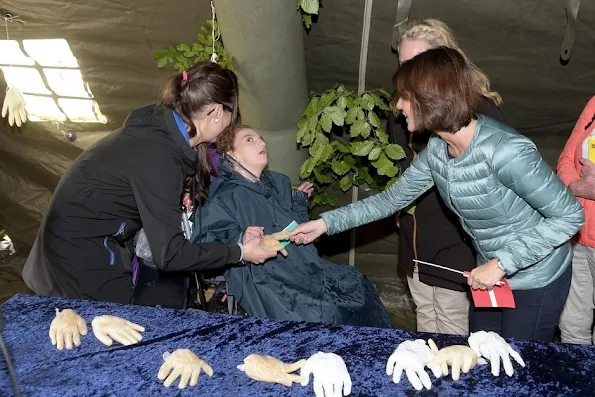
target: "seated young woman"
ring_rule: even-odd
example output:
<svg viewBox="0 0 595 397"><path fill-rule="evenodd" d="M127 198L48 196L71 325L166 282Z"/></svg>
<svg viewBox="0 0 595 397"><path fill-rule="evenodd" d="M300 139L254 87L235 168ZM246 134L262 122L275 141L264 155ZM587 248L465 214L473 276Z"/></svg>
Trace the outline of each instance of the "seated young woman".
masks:
<svg viewBox="0 0 595 397"><path fill-rule="evenodd" d="M243 263L227 268L224 274L228 284L229 293L250 316L277 319L379 327L392 327L392 322L370 281L356 269L350 266L332 263L321 258L313 245L300 246L287 244L287 257L280 255L260 265ZM304 184L297 190L292 190L290 179L286 176L266 169L268 162L267 144L259 134L249 127L241 126L226 131L218 142L218 149L223 155L219 165L219 177L212 182L207 203L195 213L193 241L215 241L236 242L241 240L241 232L251 225L262 225L265 235L279 232L293 222L301 223L309 220L308 199L312 185Z"/></svg>

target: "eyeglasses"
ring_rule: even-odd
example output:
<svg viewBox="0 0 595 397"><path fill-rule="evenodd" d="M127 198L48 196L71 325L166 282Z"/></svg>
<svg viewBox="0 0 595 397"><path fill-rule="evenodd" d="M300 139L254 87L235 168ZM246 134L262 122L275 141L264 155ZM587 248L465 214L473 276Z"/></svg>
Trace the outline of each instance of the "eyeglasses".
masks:
<svg viewBox="0 0 595 397"><path fill-rule="evenodd" d="M229 112L229 113L233 113L233 109L227 105L222 103L219 103L223 108L225 110ZM212 110L207 113L207 115L210 115L215 109L214 107Z"/></svg>

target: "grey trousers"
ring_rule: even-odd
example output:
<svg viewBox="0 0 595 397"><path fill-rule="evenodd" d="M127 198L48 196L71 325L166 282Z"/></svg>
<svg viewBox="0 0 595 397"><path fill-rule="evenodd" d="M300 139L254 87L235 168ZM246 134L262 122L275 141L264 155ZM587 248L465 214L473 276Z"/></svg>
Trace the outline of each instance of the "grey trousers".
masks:
<svg viewBox="0 0 595 397"><path fill-rule="evenodd" d="M561 333L561 341L565 343L584 344L595 344L595 336L593 333L593 325L595 302L595 248L587 247L580 244L576 243L573 248L574 253L572 265L572 279L569 294L559 321L559 326Z"/></svg>
<svg viewBox="0 0 595 397"><path fill-rule="evenodd" d="M420 281L417 268L412 277L408 277L408 285L416 307L417 332L426 332L450 334L468 335L469 331L469 311L470 303L468 295L466 292L455 291L443 288L430 286Z"/></svg>

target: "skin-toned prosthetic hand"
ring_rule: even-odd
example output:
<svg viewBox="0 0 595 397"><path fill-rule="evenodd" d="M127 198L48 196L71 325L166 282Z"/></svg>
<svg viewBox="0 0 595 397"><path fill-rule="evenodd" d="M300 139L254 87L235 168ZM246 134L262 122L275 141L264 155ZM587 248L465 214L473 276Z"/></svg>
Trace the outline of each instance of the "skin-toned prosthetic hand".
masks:
<svg viewBox="0 0 595 397"><path fill-rule="evenodd" d="M428 344L435 355L434 359L430 360L427 364L428 367L433 367L439 365L442 370L442 375L444 376L448 375L448 366L451 365L452 379L456 381L460 378L460 372L467 373L478 364L478 357L474 351L469 346L463 345L452 345L439 350L433 340L429 338Z"/></svg>
<svg viewBox="0 0 595 397"><path fill-rule="evenodd" d="M114 341L126 346L138 343L142 340L141 332L145 331L144 327L119 317L108 315L102 315L94 318L91 324L93 333L98 340L107 346L111 346Z"/></svg>
<svg viewBox="0 0 595 397"><path fill-rule="evenodd" d="M510 357L512 357L520 366L525 367L524 361L518 352L515 351L501 336L494 332L479 331L470 334L468 341L469 345L479 357L483 357L491 363L491 371L494 376L498 376L500 372L500 362L502 362L505 372L509 377L513 375L514 371Z"/></svg>
<svg viewBox="0 0 595 397"><path fill-rule="evenodd" d="M198 383L199 377L202 369L209 377L213 375L213 370L209 364L197 356L190 349L178 349L171 353L167 352L163 354L164 363L161 366L158 373L158 379L164 382L164 387L169 387L176 379L181 378L177 388L184 389L188 384L192 387Z"/></svg>
<svg viewBox="0 0 595 397"><path fill-rule="evenodd" d="M74 347L79 347L81 343L80 336L87 334L87 326L85 320L72 309L66 309L61 311L56 308L56 315L50 324L49 335L52 345L56 346L58 350L63 350L64 346L68 351Z"/></svg>
<svg viewBox="0 0 595 397"><path fill-rule="evenodd" d="M400 344L389 358L387 362L386 371L386 375L392 375L394 383L399 383L404 370L409 381L416 390L422 390L422 388L431 389L431 381L429 375L425 372L426 363L433 359L434 355L424 340L418 339L414 341L412 340L405 341ZM441 377L441 369L438 364L430 369L436 378Z"/></svg>
<svg viewBox="0 0 595 397"><path fill-rule="evenodd" d="M351 394L352 383L350 375L343 360L339 355L332 353L317 352L308 359L300 371L300 375L304 379L301 383L302 386L307 386L309 382L310 374L314 376L313 388L316 397L336 397L347 396Z"/></svg>
<svg viewBox="0 0 595 397"><path fill-rule="evenodd" d="M288 254L284 247L284 245L280 243L280 241L289 240L289 236L288 232L285 232L281 232L275 233L271 235L266 235L262 237L261 247L268 251L277 251L281 253L286 258Z"/></svg>
<svg viewBox="0 0 595 397"><path fill-rule="evenodd" d="M288 387L292 386L293 383L302 383L304 379L300 376L291 373L305 366L306 360L303 359L291 364L285 363L274 357L270 356L263 356L256 354L251 354L245 358L243 364L238 365L238 369L246 373L247 376L255 380L271 383L278 383Z"/></svg>

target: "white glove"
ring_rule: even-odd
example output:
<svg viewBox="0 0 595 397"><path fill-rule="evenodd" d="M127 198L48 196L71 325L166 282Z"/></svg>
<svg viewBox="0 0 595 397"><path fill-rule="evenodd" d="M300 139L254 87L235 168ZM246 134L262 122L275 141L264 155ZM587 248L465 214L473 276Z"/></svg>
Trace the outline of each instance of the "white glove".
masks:
<svg viewBox="0 0 595 397"><path fill-rule="evenodd" d="M428 390L431 389L431 380L425 369L426 364L435 357L425 340L419 339L414 341L410 340L401 343L389 358L387 362L386 373L389 377L392 373L394 383L399 383L403 370L405 372L409 381L416 390L421 390L425 386ZM437 379L443 374L439 364L430 368Z"/></svg>
<svg viewBox="0 0 595 397"><path fill-rule="evenodd" d="M87 334L87 328L85 320L72 309L66 309L61 311L56 308L56 315L50 325L49 334L52 345L57 346L57 350L63 350L64 345L68 351L73 348L73 344L77 347L81 345L80 336Z"/></svg>
<svg viewBox="0 0 595 397"><path fill-rule="evenodd" d="M93 332L96 338L106 346L111 346L114 340L126 346L140 342L142 338L141 332L145 331L144 327L119 317L108 315L96 316L91 323Z"/></svg>
<svg viewBox="0 0 595 397"><path fill-rule="evenodd" d="M3 105L2 112L2 117L4 118L8 112L8 117L9 125L12 126L16 123L17 127L21 127L21 125L27 121L27 117L25 109L25 104L24 99L19 89L15 87L8 87L6 93Z"/></svg>
<svg viewBox="0 0 595 397"><path fill-rule="evenodd" d="M300 370L300 376L304 379L300 384L305 387L309 382L310 374L313 374L314 378L313 388L316 397L338 397L350 395L352 386L350 375L343 360L339 355L332 353L317 352L308 359L305 364Z"/></svg>
<svg viewBox="0 0 595 397"><path fill-rule="evenodd" d="M196 385L198 381L201 369L209 376L213 376L213 371L209 364L199 358L189 349L178 349L171 353L167 352L163 354L164 363L161 366L158 373L158 380L164 380L164 386L168 387L180 376L180 381L178 385L179 390L185 388L188 383L192 387Z"/></svg>
<svg viewBox="0 0 595 397"><path fill-rule="evenodd" d="M509 356L515 359L516 362L524 368L525 364L519 353L514 350L501 336L494 332L479 331L470 334L468 341L470 347L474 350L478 357L485 357L491 364L491 371L494 376L498 376L500 371L500 361L502 360L503 366L505 371L508 376L512 376L514 372L512 364Z"/></svg>

